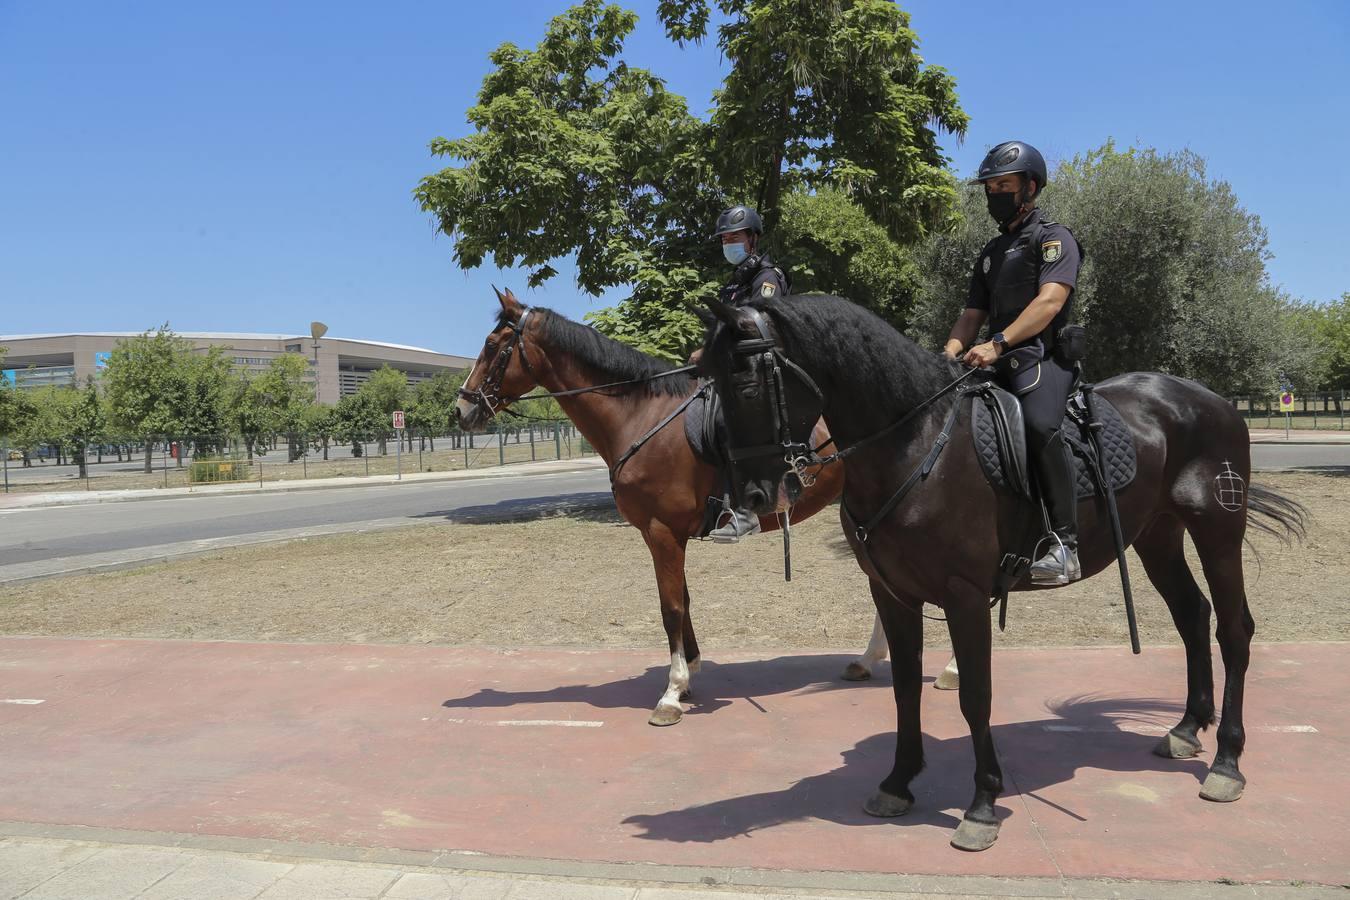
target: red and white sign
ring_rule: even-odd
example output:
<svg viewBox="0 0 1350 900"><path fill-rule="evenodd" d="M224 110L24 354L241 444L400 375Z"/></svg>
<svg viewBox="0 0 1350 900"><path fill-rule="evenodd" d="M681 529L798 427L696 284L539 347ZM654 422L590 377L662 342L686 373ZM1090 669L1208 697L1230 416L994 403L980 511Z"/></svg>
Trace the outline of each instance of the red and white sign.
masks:
<svg viewBox="0 0 1350 900"><path fill-rule="evenodd" d="M396 430L403 430L405 426L405 412L400 410L392 413L393 428Z"/></svg>

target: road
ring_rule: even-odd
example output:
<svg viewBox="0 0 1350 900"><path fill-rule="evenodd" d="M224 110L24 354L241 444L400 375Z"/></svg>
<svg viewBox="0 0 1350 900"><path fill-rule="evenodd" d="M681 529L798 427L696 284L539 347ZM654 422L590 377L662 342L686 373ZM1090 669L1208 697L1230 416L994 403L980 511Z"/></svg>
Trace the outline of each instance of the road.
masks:
<svg viewBox="0 0 1350 900"><path fill-rule="evenodd" d="M449 520L468 521L547 514L563 507L592 507L611 502L606 470L597 470L549 475L526 475L487 479L220 496L190 496L136 502L9 510L0 517L0 582L79 567L82 561L102 565L153 558L137 552L160 547L158 556L177 555L239 543ZM45 561L55 565L32 567Z"/></svg>

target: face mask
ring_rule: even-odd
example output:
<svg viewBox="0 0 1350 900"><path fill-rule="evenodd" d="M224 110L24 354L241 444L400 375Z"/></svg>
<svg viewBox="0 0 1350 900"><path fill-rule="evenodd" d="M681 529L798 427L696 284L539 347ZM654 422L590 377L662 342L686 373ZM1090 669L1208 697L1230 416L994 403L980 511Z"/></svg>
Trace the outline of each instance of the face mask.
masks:
<svg viewBox="0 0 1350 900"><path fill-rule="evenodd" d="M725 259L733 265L739 265L748 255L748 248L747 244L738 242L738 243L723 244L722 248Z"/></svg>
<svg viewBox="0 0 1350 900"><path fill-rule="evenodd" d="M987 193L986 198L987 209L992 218L1002 227L1007 225L1019 214L1021 204L1019 196L1020 192L1007 192L1005 193Z"/></svg>

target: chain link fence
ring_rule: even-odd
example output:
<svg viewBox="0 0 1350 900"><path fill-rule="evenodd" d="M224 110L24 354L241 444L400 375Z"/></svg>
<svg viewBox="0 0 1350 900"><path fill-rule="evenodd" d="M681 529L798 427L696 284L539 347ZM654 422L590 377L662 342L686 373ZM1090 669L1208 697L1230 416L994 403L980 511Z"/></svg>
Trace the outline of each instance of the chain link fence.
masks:
<svg viewBox="0 0 1350 900"><path fill-rule="evenodd" d="M524 426L493 429L485 433L392 431L339 437L298 433L259 436L223 435L165 435L149 441L103 438L97 441L30 441L19 447L0 437L5 491L100 490L190 487L195 485L333 478L348 478L497 467L535 461L583 458L596 453L570 422L538 422Z"/></svg>

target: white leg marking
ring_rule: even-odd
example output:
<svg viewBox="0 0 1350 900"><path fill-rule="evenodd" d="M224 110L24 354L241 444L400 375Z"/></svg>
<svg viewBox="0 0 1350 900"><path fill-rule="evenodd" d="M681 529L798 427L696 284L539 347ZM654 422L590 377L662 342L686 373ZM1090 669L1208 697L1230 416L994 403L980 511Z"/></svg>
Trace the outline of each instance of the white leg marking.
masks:
<svg viewBox="0 0 1350 900"><path fill-rule="evenodd" d="M690 673L688 665L685 660L682 651L672 652L668 686L657 706L671 706L682 711L679 698L688 689L690 681Z"/></svg>
<svg viewBox="0 0 1350 900"><path fill-rule="evenodd" d="M863 654L856 660L856 664L870 673L874 664L886 658L889 650L881 620L879 614L874 617L874 627L867 647Z"/></svg>

